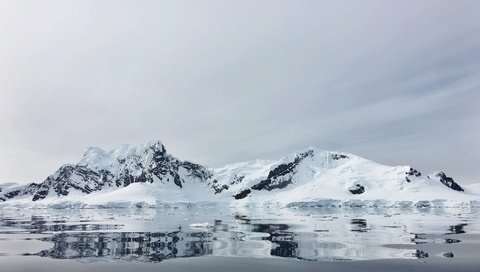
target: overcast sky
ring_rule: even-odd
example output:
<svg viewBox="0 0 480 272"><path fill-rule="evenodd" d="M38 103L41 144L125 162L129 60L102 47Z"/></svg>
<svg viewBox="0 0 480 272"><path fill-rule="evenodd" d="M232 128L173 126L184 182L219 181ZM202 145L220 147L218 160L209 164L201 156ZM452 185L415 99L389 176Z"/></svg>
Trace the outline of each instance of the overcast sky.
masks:
<svg viewBox="0 0 480 272"><path fill-rule="evenodd" d="M462 184L480 182L480 1L344 1L140 1L0 1L0 181L42 181L62 164L78 162L89 145L109 150L124 143L137 144L160 138L169 152L180 158L211 166L259 158L274 159L308 146L353 153L384 164L395 165L409 164L426 173L441 169Z"/></svg>

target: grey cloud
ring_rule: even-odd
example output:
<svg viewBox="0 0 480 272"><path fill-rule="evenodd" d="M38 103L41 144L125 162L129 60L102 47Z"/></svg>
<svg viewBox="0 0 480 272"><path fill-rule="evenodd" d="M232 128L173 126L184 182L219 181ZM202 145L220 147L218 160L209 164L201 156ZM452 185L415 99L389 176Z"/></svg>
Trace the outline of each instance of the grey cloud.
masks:
<svg viewBox="0 0 480 272"><path fill-rule="evenodd" d="M0 126L0 181L41 180L63 163L76 162L89 145L109 149L125 143L136 144L159 138L175 156L213 166L257 158L275 158L310 145L351 152L385 164L411 164L426 171L443 170L465 183L480 182L475 168L480 160L480 129L478 124L480 99L480 25L478 1L161 1L0 1Z"/></svg>

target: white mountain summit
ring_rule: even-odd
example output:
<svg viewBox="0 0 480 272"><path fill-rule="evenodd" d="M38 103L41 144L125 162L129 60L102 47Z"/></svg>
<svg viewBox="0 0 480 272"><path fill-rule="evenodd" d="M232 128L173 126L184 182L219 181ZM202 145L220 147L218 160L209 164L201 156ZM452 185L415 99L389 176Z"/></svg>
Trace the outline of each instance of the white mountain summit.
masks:
<svg viewBox="0 0 480 272"><path fill-rule="evenodd" d="M409 166L385 166L348 153L326 151L311 147L287 156L277 161L257 160L228 165L221 168L210 168L186 161L182 161L170 155L160 141L153 141L146 144L135 146L124 145L108 152L98 148L89 148L80 161L74 165L64 165L42 183L22 185L12 184L0 184L0 200L5 205L44 207L68 207L154 206L173 203L225 202L231 205L258 205L357 206L391 206L399 205L436 206L477 205L480 201L480 195L463 188L443 172L426 175Z"/></svg>

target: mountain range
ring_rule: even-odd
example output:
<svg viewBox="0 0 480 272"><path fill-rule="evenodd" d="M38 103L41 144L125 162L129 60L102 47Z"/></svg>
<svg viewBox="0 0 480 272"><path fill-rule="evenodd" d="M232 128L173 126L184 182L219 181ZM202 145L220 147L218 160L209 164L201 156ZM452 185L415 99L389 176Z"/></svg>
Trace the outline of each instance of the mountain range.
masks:
<svg viewBox="0 0 480 272"><path fill-rule="evenodd" d="M153 141L148 143L135 146L125 145L108 152L98 148L89 148L78 163L64 165L42 182L19 185L14 183L0 184L0 202L4 205L46 207L119 207L142 206L154 207L171 203L226 203L230 205L323 206L414 206L421 207L459 205L477 205L480 201L480 195L476 189L462 186L443 172L435 172L427 175L410 166L385 166L349 153L328 151L312 147L290 154L278 160L256 160L232 164L219 168L211 168L192 162L180 160L168 153L164 145L159 141Z"/></svg>

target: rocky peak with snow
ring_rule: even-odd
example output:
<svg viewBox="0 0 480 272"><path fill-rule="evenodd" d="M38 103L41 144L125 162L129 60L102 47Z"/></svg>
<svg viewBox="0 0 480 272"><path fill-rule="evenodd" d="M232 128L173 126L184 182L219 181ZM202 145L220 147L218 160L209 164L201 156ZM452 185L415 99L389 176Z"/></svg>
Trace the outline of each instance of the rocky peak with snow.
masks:
<svg viewBox="0 0 480 272"><path fill-rule="evenodd" d="M35 201L42 199L50 195L61 196L67 196L72 192L80 192L85 194L89 194L96 191L108 190L114 188L122 188L134 183L170 182L181 188L188 178L203 181L207 180L211 175L207 169L200 165L186 161L181 161L168 154L163 144L159 141L153 141L146 144L135 146L124 145L111 151L107 152L99 148L89 148L84 155L80 162L74 165L70 164L64 165L51 175L43 182L37 185L38 189L34 190L32 200ZM3 196L7 199L12 198L13 194ZM21 191L17 195L24 195Z"/></svg>

